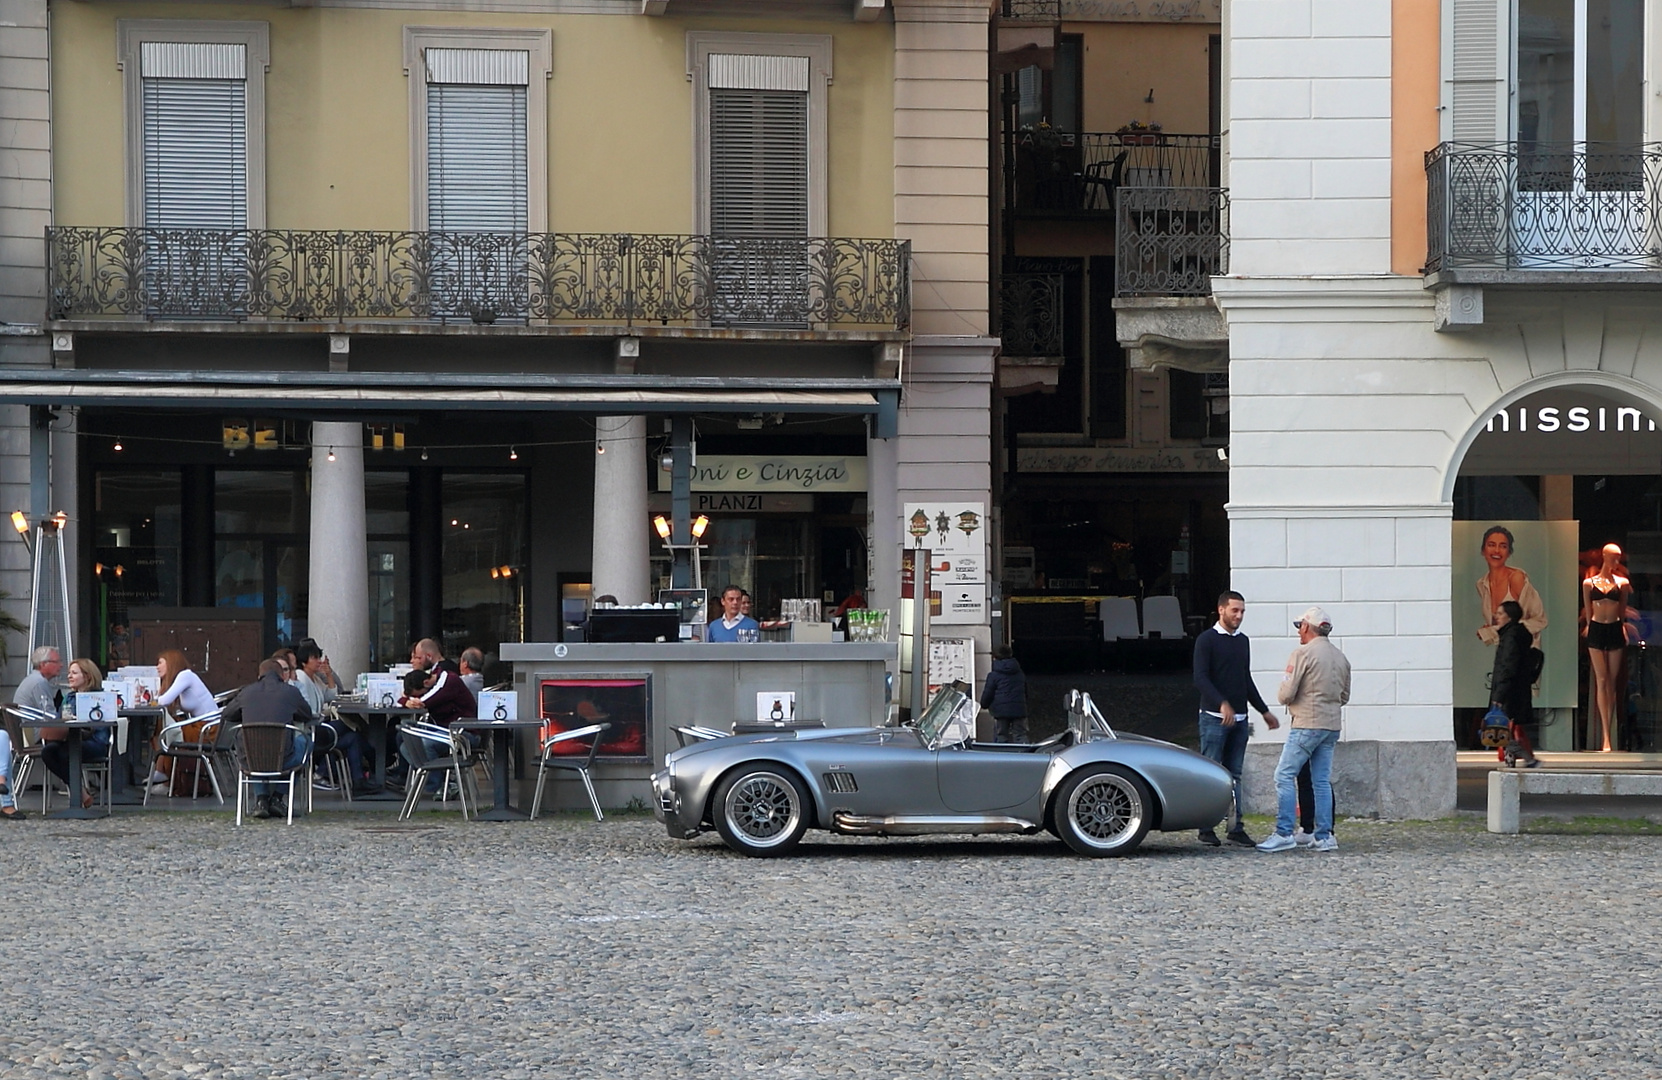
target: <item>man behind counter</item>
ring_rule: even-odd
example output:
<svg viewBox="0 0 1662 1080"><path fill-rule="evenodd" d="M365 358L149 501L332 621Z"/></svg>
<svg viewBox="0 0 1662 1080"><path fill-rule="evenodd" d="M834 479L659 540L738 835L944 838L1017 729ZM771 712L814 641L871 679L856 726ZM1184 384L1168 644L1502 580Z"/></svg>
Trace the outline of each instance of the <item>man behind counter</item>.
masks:
<svg viewBox="0 0 1662 1080"><path fill-rule="evenodd" d="M741 610L744 593L737 585L728 585L721 592L722 617L709 624L707 631L707 641L712 643L739 642L741 633L747 631L751 632L750 640L755 642L759 626L756 620L743 614Z"/></svg>

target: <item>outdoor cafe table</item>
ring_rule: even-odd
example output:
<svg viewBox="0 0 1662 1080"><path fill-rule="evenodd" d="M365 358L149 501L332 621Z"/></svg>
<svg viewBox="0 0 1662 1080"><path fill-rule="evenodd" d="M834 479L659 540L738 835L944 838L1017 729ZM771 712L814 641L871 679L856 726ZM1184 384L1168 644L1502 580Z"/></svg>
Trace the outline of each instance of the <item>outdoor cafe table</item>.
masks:
<svg viewBox="0 0 1662 1080"><path fill-rule="evenodd" d="M111 795L111 803L123 805L143 805L143 785L150 779L145 767L144 752L150 737L152 723L165 715L165 709L159 705L122 706L118 713L129 720L129 727L126 752L112 757L111 782L114 786Z"/></svg>
<svg viewBox="0 0 1662 1080"><path fill-rule="evenodd" d="M479 816L479 820L496 821L512 821L529 820L529 815L510 804L509 750L515 731L541 728L546 721L534 718L518 720L496 720L476 719L456 721L450 725L453 731L473 731L489 733L493 746L493 807Z"/></svg>
<svg viewBox="0 0 1662 1080"><path fill-rule="evenodd" d="M69 805L63 810L46 815L53 818L96 818L108 816L108 811L99 806L83 807L82 743L87 734L98 730L115 728L116 720L91 720L35 719L31 718L20 721L24 728L62 728L67 730Z"/></svg>
<svg viewBox="0 0 1662 1080"><path fill-rule="evenodd" d="M371 744L376 751L376 763L372 784L374 792L354 796L354 801L401 801L403 796L386 791L386 771L391 751L389 737L392 720L425 715L426 710L395 705L375 705L362 701L337 700L333 705L338 714L363 718L368 726Z"/></svg>

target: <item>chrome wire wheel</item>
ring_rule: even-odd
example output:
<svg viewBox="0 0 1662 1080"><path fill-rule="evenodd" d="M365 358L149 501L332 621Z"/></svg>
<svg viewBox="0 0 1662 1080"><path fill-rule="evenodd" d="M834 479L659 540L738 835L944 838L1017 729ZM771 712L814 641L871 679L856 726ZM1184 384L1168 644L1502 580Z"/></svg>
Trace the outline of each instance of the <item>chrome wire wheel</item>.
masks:
<svg viewBox="0 0 1662 1080"><path fill-rule="evenodd" d="M1147 789L1139 778L1111 767L1071 778L1064 786L1058 830L1065 842L1078 853L1088 855L1119 855L1135 849L1146 835L1150 825Z"/></svg>
<svg viewBox="0 0 1662 1080"><path fill-rule="evenodd" d="M719 796L721 809L717 829L732 848L751 855L780 854L794 846L806 829L804 814L805 794L792 776L758 765L738 774L724 782Z"/></svg>

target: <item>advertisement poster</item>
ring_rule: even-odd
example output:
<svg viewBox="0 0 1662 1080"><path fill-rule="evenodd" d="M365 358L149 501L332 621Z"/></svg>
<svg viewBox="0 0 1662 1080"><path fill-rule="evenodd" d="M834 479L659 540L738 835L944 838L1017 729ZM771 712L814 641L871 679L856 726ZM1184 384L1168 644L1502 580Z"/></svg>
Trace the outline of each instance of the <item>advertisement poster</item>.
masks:
<svg viewBox="0 0 1662 1080"><path fill-rule="evenodd" d="M1546 622L1539 635L1539 645L1546 658L1534 701L1535 708L1570 708L1576 705L1578 673L1579 566L1578 555L1579 522L1572 520L1542 521L1456 521L1452 525L1452 625L1454 706L1484 708L1490 704L1489 685L1495 654L1492 633L1478 633L1492 622L1480 600L1480 588L1489 580L1506 582L1503 596L1489 589L1494 606L1507 598L1520 600L1527 609L1534 604L1528 593L1539 598L1539 609ZM1486 558L1486 533L1491 556Z"/></svg>

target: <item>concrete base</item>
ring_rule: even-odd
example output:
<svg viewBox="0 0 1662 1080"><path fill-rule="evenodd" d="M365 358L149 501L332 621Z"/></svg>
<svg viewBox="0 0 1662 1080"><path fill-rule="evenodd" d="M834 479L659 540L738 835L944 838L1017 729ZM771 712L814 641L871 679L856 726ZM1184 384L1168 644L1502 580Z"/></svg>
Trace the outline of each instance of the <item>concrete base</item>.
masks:
<svg viewBox="0 0 1662 1080"><path fill-rule="evenodd" d="M1455 812L1457 795L1455 751L1453 741L1391 742L1361 740L1340 742L1336 747L1333 776L1338 815L1402 819L1430 819L1448 816ZM1277 809L1273 778L1282 745L1265 743L1249 745L1243 773L1244 798L1249 812L1274 814Z"/></svg>

